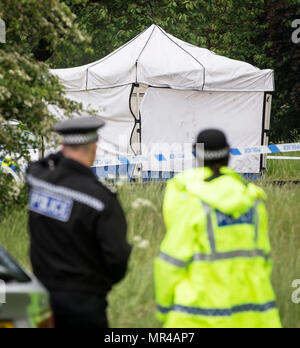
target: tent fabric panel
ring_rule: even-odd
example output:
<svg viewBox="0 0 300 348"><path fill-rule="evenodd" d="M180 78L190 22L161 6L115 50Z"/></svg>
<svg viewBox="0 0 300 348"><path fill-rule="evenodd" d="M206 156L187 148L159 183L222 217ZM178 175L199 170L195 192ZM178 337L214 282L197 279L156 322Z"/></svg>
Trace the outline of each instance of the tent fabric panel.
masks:
<svg viewBox="0 0 300 348"><path fill-rule="evenodd" d="M233 91L237 90L244 91L268 91L270 92L275 90L274 75L274 71L269 69L261 70L250 64L245 62L232 59L219 55L207 49L198 47L194 45L185 42L167 33L161 29L172 41L198 60L201 61L205 68L205 85L204 90L213 91Z"/></svg>
<svg viewBox="0 0 300 348"><path fill-rule="evenodd" d="M175 43L157 27L152 34L151 38L148 42L143 52L138 61L137 70L137 78L140 83L146 82L148 85L161 86L184 89L190 89L192 88L202 90L204 85L204 67L200 61L196 59L190 54Z"/></svg>
<svg viewBox="0 0 300 348"><path fill-rule="evenodd" d="M130 152L129 146L130 138L135 122L129 108L129 100L131 92L131 86L125 86L111 89L77 92L68 92L67 97L74 101L81 102L83 106L89 110L95 110L98 116L99 117L106 122L106 126L100 130L100 134L99 149L98 147L97 158L112 156L116 157L121 156L127 156Z"/></svg>
<svg viewBox="0 0 300 348"><path fill-rule="evenodd" d="M149 88L144 98L141 106L142 124L142 139L144 146L148 149L159 143L162 144L161 148L168 145L175 144L191 144L195 142L199 131L209 128L215 128L223 130L227 134L231 147L241 147L261 145L262 123L263 116L264 92L239 93L235 92L211 92L181 91L166 89ZM260 173L260 156L239 156L231 159L230 165L240 173ZM151 162L151 165L143 170L159 171L161 166Z"/></svg>
<svg viewBox="0 0 300 348"><path fill-rule="evenodd" d="M274 72L270 70L260 70L249 64L220 56L206 49L200 48L180 40L169 34L156 25L152 26L123 46L106 57L94 63L80 67L68 69L51 70L52 73L59 77L61 83L65 86L67 91L78 91L111 88L136 83L157 87L164 87L182 90L237 91L274 91Z"/></svg>
<svg viewBox="0 0 300 348"><path fill-rule="evenodd" d="M79 91L86 90L87 78L88 68L93 64L89 64L84 66L72 68L64 69L54 69L50 70L51 73L59 78L60 82L65 88L68 91Z"/></svg>
<svg viewBox="0 0 300 348"><path fill-rule="evenodd" d="M108 56L97 62L88 69L88 80L87 87L88 89L103 88L103 86L117 86L135 83L137 80L137 74L136 63L139 57L146 45L154 29L150 28L138 36L129 43L123 46Z"/></svg>

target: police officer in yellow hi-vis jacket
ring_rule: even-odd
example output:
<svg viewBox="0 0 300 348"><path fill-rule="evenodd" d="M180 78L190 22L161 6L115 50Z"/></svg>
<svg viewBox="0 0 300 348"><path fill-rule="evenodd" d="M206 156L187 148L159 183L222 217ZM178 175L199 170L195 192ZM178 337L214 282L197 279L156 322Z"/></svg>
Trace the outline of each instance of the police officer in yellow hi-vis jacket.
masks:
<svg viewBox="0 0 300 348"><path fill-rule="evenodd" d="M166 328L280 328L281 324L276 302L276 298L271 284L272 262L270 254L271 250L268 234L268 218L265 203L266 195L262 189L251 183L245 182L241 177L228 167L230 148L224 134L217 130L208 130L201 133L196 141L200 144L204 143L205 168L200 168L180 174L168 183L164 205L164 212L167 234L162 244L160 253L155 262L155 277L156 299L158 307L158 316Z"/></svg>

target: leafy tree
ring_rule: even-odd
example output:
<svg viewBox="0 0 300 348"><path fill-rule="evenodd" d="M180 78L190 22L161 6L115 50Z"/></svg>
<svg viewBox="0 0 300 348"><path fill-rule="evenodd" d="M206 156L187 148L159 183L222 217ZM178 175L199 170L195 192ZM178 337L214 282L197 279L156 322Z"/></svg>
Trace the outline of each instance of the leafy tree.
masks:
<svg viewBox="0 0 300 348"><path fill-rule="evenodd" d="M61 42L65 42L67 46L73 47L87 40L73 22L74 16L66 5L57 0L21 0L17 1L1 0L0 5L0 17L6 22L7 30L6 36L7 42L0 45L0 157L14 157L17 153L19 158L28 158L28 148L39 147L41 137L48 137L55 118L49 111L48 105L58 107L68 115L81 110L81 106L65 99L63 88L49 71L49 67L42 61L47 60L57 48ZM10 187L7 183L7 177L0 175L1 202L11 200Z"/></svg>
<svg viewBox="0 0 300 348"><path fill-rule="evenodd" d="M181 38L197 45L206 45L205 33L209 30L211 13L213 8L214 1L200 0L121 0L114 1L105 0L63 0L72 10L77 16L77 22L82 30L87 32L92 38L93 55L89 53L85 55L80 52L71 56L63 47L64 55L64 60L53 59L53 64L57 67L78 65L100 59L128 41L134 37L154 23L164 28L173 34Z"/></svg>
<svg viewBox="0 0 300 348"><path fill-rule="evenodd" d="M292 22L294 18L300 18L300 0L284 0L280 1L268 0L251 0L247 1L233 0L220 3L220 13L224 13L216 21L215 40L219 53L223 54L236 59L247 61L261 68L273 68L275 72L276 92L274 96L271 129L271 138L272 142L289 141L297 141L300 137L300 119L298 114L300 99L300 88L298 76L300 76L300 58L299 45L295 45L292 41Z"/></svg>
<svg viewBox="0 0 300 348"><path fill-rule="evenodd" d="M300 139L300 117L299 113L300 107L300 44L296 44L292 42L292 32L293 34L292 21L296 18L300 18L300 0L284 0L280 1L266 0L265 3L266 7L265 18L269 25L266 39L269 44L266 49L266 55L270 58L272 66L275 68L276 80L276 92L273 105L272 140L279 141L285 140L296 141Z"/></svg>

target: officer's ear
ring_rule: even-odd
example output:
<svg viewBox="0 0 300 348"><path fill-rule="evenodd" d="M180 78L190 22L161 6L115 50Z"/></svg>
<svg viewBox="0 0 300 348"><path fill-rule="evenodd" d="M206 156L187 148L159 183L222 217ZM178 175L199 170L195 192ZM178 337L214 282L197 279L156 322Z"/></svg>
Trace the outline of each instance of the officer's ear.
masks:
<svg viewBox="0 0 300 348"><path fill-rule="evenodd" d="M98 141L96 141L96 142L92 144L93 150L96 151L97 151L98 145Z"/></svg>
<svg viewBox="0 0 300 348"><path fill-rule="evenodd" d="M98 146L98 142L95 142L90 145L90 150L94 157L95 157L97 152Z"/></svg>

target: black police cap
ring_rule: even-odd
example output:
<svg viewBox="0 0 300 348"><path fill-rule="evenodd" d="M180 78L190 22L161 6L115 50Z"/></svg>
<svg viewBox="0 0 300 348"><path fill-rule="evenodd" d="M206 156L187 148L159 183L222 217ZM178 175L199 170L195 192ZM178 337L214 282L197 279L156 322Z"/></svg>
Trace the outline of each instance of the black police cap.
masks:
<svg viewBox="0 0 300 348"><path fill-rule="evenodd" d="M197 144L204 144L204 157L205 161L214 161L223 160L229 157L230 153L230 147L225 134L221 131L216 129L207 129L199 134L197 140Z"/></svg>
<svg viewBox="0 0 300 348"><path fill-rule="evenodd" d="M98 140L98 130L104 126L105 122L99 118L89 117L85 117L81 118L78 118L59 123L54 126L54 131L60 134L62 137L63 144L68 145L80 145L89 144L94 142Z"/></svg>

